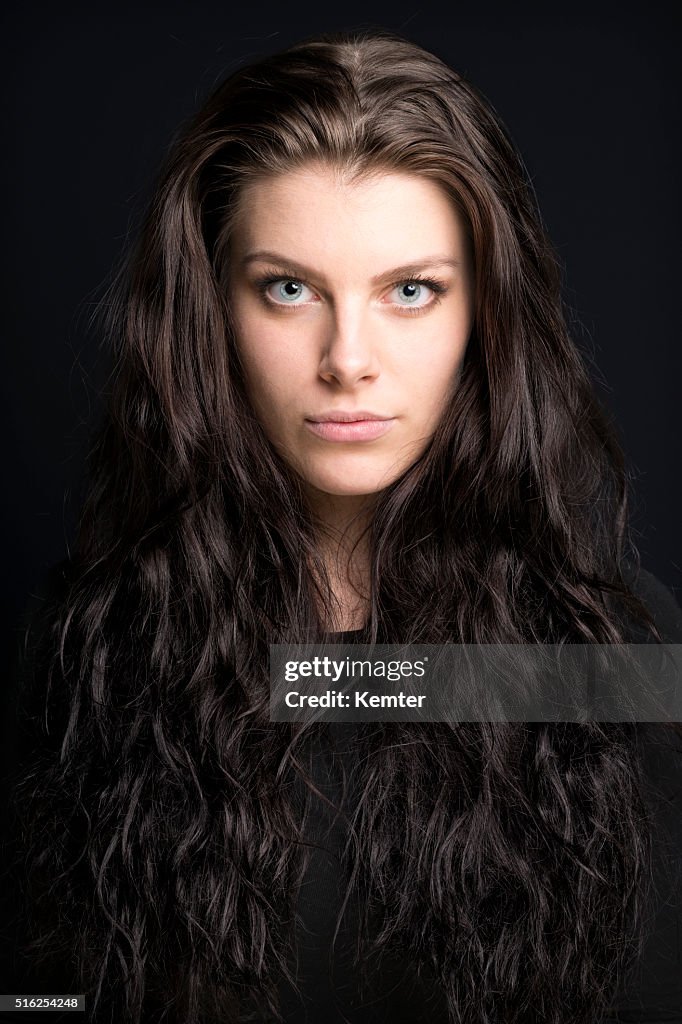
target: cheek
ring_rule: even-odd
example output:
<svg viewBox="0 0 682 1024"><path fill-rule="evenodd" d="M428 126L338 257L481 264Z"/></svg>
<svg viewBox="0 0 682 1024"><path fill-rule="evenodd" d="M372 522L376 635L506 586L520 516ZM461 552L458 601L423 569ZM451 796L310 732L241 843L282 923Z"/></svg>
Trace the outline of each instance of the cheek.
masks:
<svg viewBox="0 0 682 1024"><path fill-rule="evenodd" d="M418 358L411 361L411 365L404 368L404 379L410 381L410 391L422 406L425 419L433 412L438 412L452 395L457 383L466 348L466 341L460 336L450 338L449 343L445 344L440 340L421 346Z"/></svg>
<svg viewBox="0 0 682 1024"><path fill-rule="evenodd" d="M242 335L242 341L238 345L248 394L262 421L273 424L295 404L300 394L302 369L296 352L276 339L268 336L265 331L258 334Z"/></svg>
<svg viewBox="0 0 682 1024"><path fill-rule="evenodd" d="M442 376L430 375L422 378L413 391L413 408L416 421L430 428L434 426L442 415L453 395L455 383L455 376L453 372L450 376Z"/></svg>

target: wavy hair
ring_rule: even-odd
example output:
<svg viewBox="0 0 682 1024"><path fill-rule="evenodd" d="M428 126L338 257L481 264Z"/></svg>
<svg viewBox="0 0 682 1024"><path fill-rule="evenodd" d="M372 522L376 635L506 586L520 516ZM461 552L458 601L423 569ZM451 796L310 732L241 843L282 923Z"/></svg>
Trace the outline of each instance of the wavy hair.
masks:
<svg viewBox="0 0 682 1024"><path fill-rule="evenodd" d="M268 643L322 640L332 594L299 480L268 441L248 402L229 309L230 237L245 185L314 162L337 168L349 181L389 170L436 182L463 216L475 264L475 316L456 394L423 455L379 496L370 526L371 594L364 642L622 643L633 625L660 641L653 620L628 583L627 478L621 453L565 322L560 273L518 153L489 102L440 59L392 33L365 31L314 38L230 73L173 143L137 242L104 305L115 372L91 453L76 546L60 572L61 587L46 607L28 713L38 729L17 790L27 879L25 955L38 964L70 964L94 1020L199 1022L281 1018L278 992L291 973L295 901L308 856L306 829L312 804L310 737L324 741L325 727L275 724L268 720ZM452 1023L595 1024L635 956L648 889L651 840L634 726L594 723L387 724L357 728L356 801L347 814L346 885L360 909L357 955L382 958L401 948L442 993Z"/></svg>

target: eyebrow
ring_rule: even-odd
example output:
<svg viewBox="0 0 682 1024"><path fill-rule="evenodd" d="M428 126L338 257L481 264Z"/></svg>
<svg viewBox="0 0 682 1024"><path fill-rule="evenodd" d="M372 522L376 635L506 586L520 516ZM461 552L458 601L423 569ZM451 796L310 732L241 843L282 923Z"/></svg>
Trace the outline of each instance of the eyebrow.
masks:
<svg viewBox="0 0 682 1024"><path fill-rule="evenodd" d="M460 267L460 262L447 255L435 254L382 272L371 279L372 284L377 285L397 280L406 280L412 275L416 275L427 267L434 267L449 266L455 268ZM271 251L259 250L246 255L241 264L245 266L252 262L273 262L294 271L304 277L320 276L318 272L313 271L297 261L293 260Z"/></svg>

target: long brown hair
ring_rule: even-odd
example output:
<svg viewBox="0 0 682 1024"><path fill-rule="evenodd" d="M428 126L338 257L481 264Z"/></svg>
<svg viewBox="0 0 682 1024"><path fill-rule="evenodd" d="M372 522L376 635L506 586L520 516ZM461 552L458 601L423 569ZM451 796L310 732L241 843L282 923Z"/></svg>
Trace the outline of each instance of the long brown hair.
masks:
<svg viewBox="0 0 682 1024"><path fill-rule="evenodd" d="M321 604L332 599L297 478L269 444L248 403L231 325L228 280L231 226L244 184L318 160L350 177L391 170L428 177L445 191L464 218L472 247L476 281L475 318L456 396L423 456L380 496L371 528L371 596L365 640L383 642L622 642L631 623L657 638L650 617L627 583L627 488L622 456L566 326L560 298L560 269L545 234L518 154L495 112L474 87L435 56L388 32L368 32L313 39L238 70L218 87L172 147L135 249L106 305L106 329L115 358L113 386L92 454L77 546L60 574L62 589L47 606L32 708L41 727L20 788L30 868L27 951L30 957L75 962L95 1019L141 1021L166 1008L167 1021L246 1020L250 1011L278 1016L278 985L288 976L295 894L305 867L307 744L314 732L268 722L268 643L322 638ZM387 725L358 731L357 804L349 823L346 882L362 907L359 951L388 954L400 946L441 988L452 1022L597 1022L634 954L647 888L650 837L642 800L635 728L626 725L471 724Z"/></svg>

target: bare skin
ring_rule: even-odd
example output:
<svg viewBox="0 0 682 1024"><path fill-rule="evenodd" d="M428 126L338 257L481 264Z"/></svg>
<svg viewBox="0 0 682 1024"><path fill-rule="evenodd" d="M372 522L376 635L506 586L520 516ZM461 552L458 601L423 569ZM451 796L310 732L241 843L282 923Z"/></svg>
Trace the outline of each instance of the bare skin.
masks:
<svg viewBox="0 0 682 1024"><path fill-rule="evenodd" d="M377 496L422 455L455 391L473 320L473 274L464 225L452 202L436 184L419 176L387 171L350 183L335 168L313 164L289 173L258 180L244 189L231 242L230 297L250 400L269 439L303 481L308 504L319 526L320 548L339 607L322 610L329 630L361 628L368 612L369 550L363 539L348 566L348 554L368 521ZM377 423L357 423L364 437L345 424L323 422L345 412L357 417L366 411L381 419L380 433L370 436Z"/></svg>

